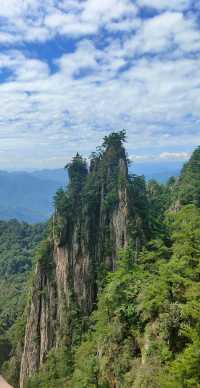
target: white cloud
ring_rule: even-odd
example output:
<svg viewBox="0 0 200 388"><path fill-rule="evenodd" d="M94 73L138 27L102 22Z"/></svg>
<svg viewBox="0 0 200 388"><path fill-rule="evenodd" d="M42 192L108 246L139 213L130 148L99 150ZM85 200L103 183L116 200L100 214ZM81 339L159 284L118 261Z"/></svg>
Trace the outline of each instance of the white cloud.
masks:
<svg viewBox="0 0 200 388"><path fill-rule="evenodd" d="M90 42L86 41L79 46L74 54L64 55L59 61L59 68L57 73L50 75L46 64L40 61L34 61L15 53L16 63L13 57L0 57L0 65L15 69L15 78L11 81L2 85L0 89L1 106L0 111L0 133L3 138L1 143L8 142L8 138L15 140L20 135L21 145L27 149L26 139L29 138L30 142L28 149L35 147L44 155L63 155L68 158L77 150L89 154L93 147L93 143L98 143L107 130L127 127L130 143L134 149L152 147L159 149L159 147L174 147L178 144L184 146L198 144L199 139L195 132L190 134L190 119L185 119L185 115L192 111L193 117L197 122L193 127L198 127L200 120L200 101L197 97L194 87L199 81L200 77L199 62L192 60L185 60L169 61L164 63L158 59L154 59L151 64L146 60L140 60L130 69L118 78L113 78L116 66L114 52L120 53L120 47L110 48L113 60L109 63L105 61L100 67L96 60L101 55ZM84 78L76 79L73 77L83 66L92 68L96 71ZM171 157L178 158L181 154L173 153ZM167 158L169 154L163 153L160 158ZM69 155L64 154L68 148ZM7 112L12 112L11 118ZM192 73L192 80L188 77Z"/></svg>
<svg viewBox="0 0 200 388"><path fill-rule="evenodd" d="M100 1L96 0L88 0L83 3L76 3L74 2L64 8L70 12L66 13L63 13L63 6L58 8L54 8L51 13L48 13L45 19L45 25L49 28L56 29L57 33L65 35L82 35L95 34L103 26L109 29L122 31L127 30L131 30L138 26L138 21L134 21L135 17L137 13L137 9L130 0L104 0Z"/></svg>
<svg viewBox="0 0 200 388"><path fill-rule="evenodd" d="M130 0L100 0L102 1L95 0L87 0L85 3L85 8L82 15L83 20L91 21L96 20L98 24L103 23L107 23L113 20L119 20L125 16L135 16L137 12L137 9Z"/></svg>
<svg viewBox="0 0 200 388"><path fill-rule="evenodd" d="M175 161L179 161L181 162L189 159L191 155L191 153L189 152L163 152L161 153L155 154L133 155L129 156L129 159L133 162L139 163L142 162L146 162L150 161L152 162L156 162L171 161L169 162Z"/></svg>
<svg viewBox="0 0 200 388"><path fill-rule="evenodd" d="M2 151L0 159L12 154L14 149L18 149L19 155L15 162L19 165L24 157L34 153L39 163L58 163L72 156L75 151L84 152L87 156L106 133L111 130L127 128L130 152L141 158L145 157L147 150L150 155L158 155L159 160L186 158L186 149L190 149L199 144L200 106L200 64L199 51L200 33L194 15L181 13L181 8L186 2L176 1L176 9L168 6L163 0L152 3L162 12L155 16L147 19L140 18L137 7L129 0L87 0L83 2L76 0L63 1L47 0L41 3L37 0L18 1L8 0L11 4L8 11L4 1L0 13L6 20L7 30L0 32L0 41L7 42L8 46L0 55L0 75L2 82L0 86L0 135ZM32 42L50 39L58 35L79 38L69 53L65 50L56 58L51 58L54 68L52 74L48 60L37 58L34 52L29 50L29 45L25 43L14 50L8 44L28 41ZM99 34L102 27L107 31L103 36ZM144 148L144 157L139 151ZM34 163L30 157L29 164Z"/></svg>
<svg viewBox="0 0 200 388"><path fill-rule="evenodd" d="M170 0L172 1L166 0L138 0L137 3L140 7L147 7L154 8L160 11L168 9L169 10L174 10L176 11L188 9L191 3L191 1L189 0Z"/></svg>
<svg viewBox="0 0 200 388"><path fill-rule="evenodd" d="M77 46L77 50L73 53L65 54L60 58L56 61L56 62L60 69L62 73L69 77L73 77L77 75L80 71L84 69L97 70L98 66L97 61L101 56L101 52L95 48L94 44L88 40L84 40Z"/></svg>
<svg viewBox="0 0 200 388"><path fill-rule="evenodd" d="M97 0L86 0L82 2L78 0L65 1L53 0L43 0L43 3L39 0L1 0L0 14L1 20L0 33L5 33L4 37L4 42L9 41L5 31L19 41L44 41L49 39L56 34L74 36L84 36L97 33L101 27L109 28L109 23L113 24L112 28L117 30L119 24L119 30L131 30L137 12L137 8L133 4L131 0ZM3 34L1 39L3 39Z"/></svg>
<svg viewBox="0 0 200 388"><path fill-rule="evenodd" d="M13 34L8 33L4 32L0 32L0 45L1 43L6 44L11 44L15 43L17 39L16 38Z"/></svg>
<svg viewBox="0 0 200 388"><path fill-rule="evenodd" d="M159 159L164 160L185 160L189 159L190 155L190 153L186 152L163 152L159 155Z"/></svg>
<svg viewBox="0 0 200 388"><path fill-rule="evenodd" d="M127 54L132 55L136 53L144 54L148 53L157 54L163 53L168 55L179 56L184 52L194 52L200 50L200 32L195 20L189 17L185 16L180 12L171 12L167 11L143 21L141 27L133 37L127 41Z"/></svg>

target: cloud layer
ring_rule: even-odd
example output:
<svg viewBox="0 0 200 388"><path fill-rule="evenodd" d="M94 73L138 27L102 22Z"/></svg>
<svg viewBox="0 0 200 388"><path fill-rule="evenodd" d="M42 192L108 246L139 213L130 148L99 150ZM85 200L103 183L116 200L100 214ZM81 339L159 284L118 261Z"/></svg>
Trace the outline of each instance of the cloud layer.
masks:
<svg viewBox="0 0 200 388"><path fill-rule="evenodd" d="M49 167L62 166L77 150L88 156L105 134L112 130L126 128L128 135L128 146L130 154L142 159L157 154L162 159L184 158L199 142L200 104L200 45L199 8L198 1L178 0L171 2L164 0L73 0L24 0L1 0L0 15L0 102L0 168Z"/></svg>

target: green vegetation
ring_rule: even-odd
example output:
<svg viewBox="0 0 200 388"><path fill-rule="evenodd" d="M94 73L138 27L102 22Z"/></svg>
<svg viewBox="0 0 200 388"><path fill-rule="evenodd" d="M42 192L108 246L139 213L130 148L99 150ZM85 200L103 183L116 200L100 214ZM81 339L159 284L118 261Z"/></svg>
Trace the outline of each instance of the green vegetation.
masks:
<svg viewBox="0 0 200 388"><path fill-rule="evenodd" d="M44 366L39 374L30 379L25 388L53 388L57 387L61 388L65 388L69 382L69 378L65 376L70 376L72 372L72 365L71 352L64 348L60 349L53 349L49 352L47 360Z"/></svg>
<svg viewBox="0 0 200 388"><path fill-rule="evenodd" d="M198 387L200 383L200 375L199 371L200 353L199 349L200 341L200 294L199 271L200 247L200 210L193 205L184 206L178 213L170 212L166 214L164 223L168 231L167 245L162 239L150 241L141 252L137 261L131 249L122 250L119 255L117 271L107 274L105 286L99 297L97 309L91 316L88 330L81 343L73 352L73 363L64 350L55 353L51 353L41 372L30 380L27 387L33 388L37 386L43 388L50 388L55 386L80 388L107 387L164 387Z"/></svg>
<svg viewBox="0 0 200 388"><path fill-rule="evenodd" d="M50 223L50 235L39 247L36 254L40 263L47 272L51 271L52 245L53 238L59 244L65 246L72 244L71 238L74 224L79 241L84 241L86 232L88 237L89 252L94 260L94 274L98 295L92 314L83 316L78 308L72 291L70 307L67 312L66 323L63 327L63 338L68 339L58 348L53 348L48 354L45 362L38 372L27 381L26 388L193 388L200 387L200 194L200 147L195 151L190 160L184 167L180 179L170 178L166 185L151 181L146 183L144 177L128 176L126 169L126 156L123 144L126 138L125 132L121 131L104 138L103 146L92 155L89 170L84 159L78 153L68 166L70 181L68 190L59 190L55 197L55 214ZM128 213L129 244L118 252L115 272L109 272L105 264L98 265L92 255L97 236L101 233L102 243L101 250L102 258L113 254L113 247L109 232L109 221L119 202L119 194L123 192L123 188L127 194L129 215ZM8 302L8 312L11 305L16 316L9 315L10 323L2 320L2 332L9 334L6 342L5 335L0 337L0 348L7 357L12 346L16 345L16 338L23 338L24 322L16 319L22 310L24 298L19 298L20 306L16 304L16 309ZM10 279L13 273L15 283L29 272L32 261L17 257L17 261L3 259L3 272ZM99 221L102 217L104 221L102 230L98 231ZM98 210L100 201L103 207Z"/></svg>
<svg viewBox="0 0 200 388"><path fill-rule="evenodd" d="M200 206L200 147L198 147L193 153L191 157L189 162L185 164L182 171L180 179L179 190L179 200L180 200L182 204L194 203L198 206Z"/></svg>
<svg viewBox="0 0 200 388"><path fill-rule="evenodd" d="M77 153L70 163L67 164L68 173L70 181L67 190L60 189L54 197L55 215L54 231L57 238L64 244L69 240L73 230L73 226L76 222L78 218L81 224L82 218L93 219L93 225L98 225L99 215L99 206L101 199L103 187L103 207L102 211L108 221L110 215L116 207L119 201L118 194L118 189L125 184L124 179L124 175L128 174L128 171L120 171L119 162L119 158L126 160L126 156L123 144L126 138L125 130L118 133L113 133L109 136L105 136L102 146L98 148L96 152L92 153L90 161L90 168L88 168L86 161L82 156ZM91 240L95 239L98 231L90 228ZM103 252L104 247L101 248Z"/></svg>
<svg viewBox="0 0 200 388"><path fill-rule="evenodd" d="M200 175L198 166L200 162L200 153L198 148L188 164L184 166L180 179L171 178L164 186L152 180L146 184L143 177L129 176L127 189L129 194L129 222L130 246L119 253L116 272L106 274L103 267L99 290L97 307L88 320L87 325L88 329L77 340L69 355L67 349L59 351L53 350L40 372L29 380L27 387L53 388L55 386L75 388L113 388L117 387L144 388L187 388L200 386L199 364L200 360L200 280L199 276L200 250L200 211L199 207L200 183ZM116 166L121 145L126 140L124 131L104 139L103 147L91 156L91 174L87 179L86 166L79 155L72 161L71 168L74 162L80 164L83 180L79 177L80 170L75 168L74 185L81 201L89 204L88 210L98 217L97 210L100 182L107 182L107 190L104 197L104 210L107 214L115 208L118 199L117 190L124 183ZM55 202L60 215L66 222L66 213L72 217L69 192L59 191ZM134 243L137 239L140 243L136 252ZM112 254L112 245L106 253ZM77 175L80 185L76 183ZM72 181L70 191L74 187ZM57 356L56 368L54 362Z"/></svg>
<svg viewBox="0 0 200 388"><path fill-rule="evenodd" d="M45 227L43 224L29 225L25 223L21 223L16 220L7 221L0 221L0 298L0 366L8 357L13 346L15 347L24 332L24 323L23 313L27 299L28 288L27 281L32 269L33 257L34 250L39 241L43 238ZM23 330L22 327L22 321L23 323Z"/></svg>

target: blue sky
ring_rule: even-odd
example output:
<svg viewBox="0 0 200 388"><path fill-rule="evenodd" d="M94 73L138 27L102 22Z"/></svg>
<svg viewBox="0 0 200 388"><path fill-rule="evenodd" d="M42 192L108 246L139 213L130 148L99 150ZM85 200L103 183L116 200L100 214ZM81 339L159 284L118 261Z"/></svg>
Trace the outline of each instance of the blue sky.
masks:
<svg viewBox="0 0 200 388"><path fill-rule="evenodd" d="M0 13L0 169L45 168L62 167L77 150L87 157L101 141L103 136L113 130L127 129L128 139L127 147L131 158L139 162L150 161L185 160L200 141L200 0L31 0L1 0Z"/></svg>

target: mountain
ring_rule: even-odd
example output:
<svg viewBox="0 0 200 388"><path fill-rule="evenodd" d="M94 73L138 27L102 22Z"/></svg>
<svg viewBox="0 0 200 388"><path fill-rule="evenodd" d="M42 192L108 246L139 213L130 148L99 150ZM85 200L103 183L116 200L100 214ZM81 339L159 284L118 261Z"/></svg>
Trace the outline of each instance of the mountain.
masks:
<svg viewBox="0 0 200 388"><path fill-rule="evenodd" d="M180 173L183 165L183 162L177 161L156 161L140 162L136 162L131 164L129 168L131 173L134 173L138 175L144 175L147 180L153 179L156 180L161 183L166 183L169 178L173 176L179 176Z"/></svg>
<svg viewBox="0 0 200 388"><path fill-rule="evenodd" d="M20 171L16 172L12 172L0 171L0 219L5 220L16 218L16 219L30 223L35 223L45 221L49 218L53 211L53 198L57 190L61 187L66 187L68 180L68 176L66 170L62 169L53 169L51 170L46 169L27 172ZM140 175L144 175L148 179L155 179L163 183L172 176L178 176L181 168L181 163L139 163L137 162L130 166L130 172Z"/></svg>
<svg viewBox="0 0 200 388"><path fill-rule="evenodd" d="M33 176L40 179L44 181L51 181L56 182L56 183L59 187L67 184L68 177L67 176L67 172L63 168L61 169L53 169L49 170L49 169L40 170L36 170L31 172L31 176Z"/></svg>
<svg viewBox="0 0 200 388"><path fill-rule="evenodd" d="M7 220L14 218L31 223L35 223L45 221L49 218L53 210L53 197L58 189L60 187L65 185L67 180L65 170L43 170L41 171L35 171L30 173L24 172L10 172L0 171L0 219Z"/></svg>
<svg viewBox="0 0 200 388"><path fill-rule="evenodd" d="M2 365L1 372L13 386L23 388L80 388L84 387L117 388L169 388L198 387L200 383L199 365L200 327L200 304L199 300L200 290L199 270L200 250L200 230L199 175L200 153L198 148L183 168L179 178L172 178L164 185L152 180L145 182L144 177L128 173L127 155L124 147L125 131L105 136L102 146L93 155L89 169L85 160L77 153L68 166L69 182L68 187L59 189L55 197L55 209L46 233L35 254L35 264L26 309L8 330L8 337L3 344L8 359L9 351L5 346L10 345L10 359Z"/></svg>
<svg viewBox="0 0 200 388"><path fill-rule="evenodd" d="M61 190L56 194L55 205L56 210L53 226L49 236L43 243L38 259L34 280L32 299L29 307L30 311L27 322L24 346L21 367L20 386L24 388L27 378L33 375L43 363L47 354L56 346L60 348L66 343L76 342L79 334L81 317L88 318L93 309L96 302L98 288L103 280L104 272L113 270L116 266L116 254L119 249L127 246L133 232L128 229L128 221L134 225L133 234L139 237L133 237L133 244L136 256L140 246L144 243L146 231L144 226L142 202L145 206L145 194L144 179L128 179L128 168L125 150L122 144L124 132L117 134L113 134L104 141L102 154L93 155L89 172L85 161L78 153L74 158L68 168L70 182L67 192ZM52 318L56 316L56 324ZM43 292L45 287L47 293Z"/></svg>

